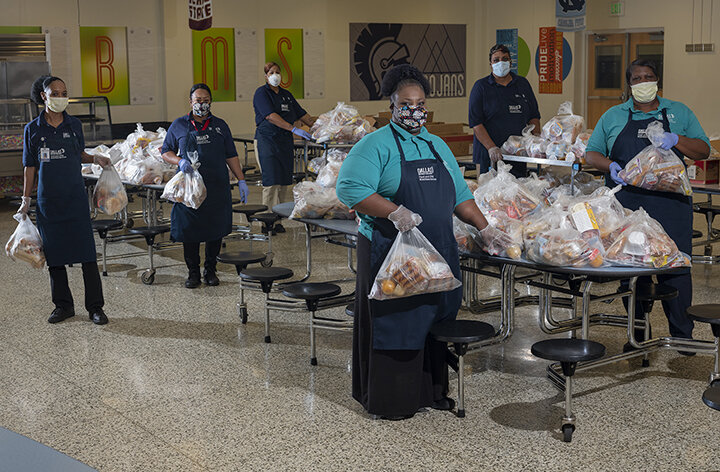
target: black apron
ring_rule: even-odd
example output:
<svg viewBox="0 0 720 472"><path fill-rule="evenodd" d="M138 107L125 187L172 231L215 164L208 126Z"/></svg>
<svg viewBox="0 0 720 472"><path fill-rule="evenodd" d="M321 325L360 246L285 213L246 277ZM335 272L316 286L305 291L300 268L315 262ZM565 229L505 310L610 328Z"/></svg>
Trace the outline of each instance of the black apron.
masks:
<svg viewBox="0 0 720 472"><path fill-rule="evenodd" d="M417 227L427 238L448 263L455 277L461 280L458 249L452 230L452 217L456 200L454 181L431 142L423 139L432 154L432 158L410 161L406 160L397 132L391 127L401 158L401 179L394 201L397 205L402 205L422 216L424 222ZM380 350L422 350L425 346L427 336L431 326L438 322L455 318L461 304L462 290L458 288L452 291L421 295L385 301L369 300L372 319L373 348ZM375 278L397 235L397 231L388 219L378 218L374 222L370 261L371 279Z"/></svg>
<svg viewBox="0 0 720 472"><path fill-rule="evenodd" d="M619 201L623 206L632 210L637 210L641 207L653 218L659 222L681 251L689 255L692 249L692 226L693 222L692 201L691 197L677 193L648 190L626 184L616 196ZM632 110L628 111L628 122L617 138L608 157L624 168L630 160L645 148L651 144L645 133L647 126L657 119L651 118L644 120L632 120ZM666 109L662 109L662 116L663 126L666 132L670 131ZM683 161L684 156L674 147L673 152ZM610 185L614 185L608 173L605 180ZM691 269L687 269L680 272L689 273Z"/></svg>
<svg viewBox="0 0 720 472"><path fill-rule="evenodd" d="M48 267L63 266L69 264L91 262L96 262L96 253L88 200L81 171L82 151L78 138L70 126L64 126L65 121L51 133L42 137L38 151L39 155L37 202L37 224L43 243L43 248Z"/></svg>
<svg viewBox="0 0 720 472"><path fill-rule="evenodd" d="M256 151L261 165L262 185L266 187L276 185L289 185L293 184L294 160L294 153L293 134L289 131L282 129L265 119L257 127L255 138L258 142ZM292 124L300 118L296 114L289 98L283 94L271 92L275 112L284 120Z"/></svg>
<svg viewBox="0 0 720 472"><path fill-rule="evenodd" d="M224 137L219 128L210 126L212 117L208 118L198 130L195 120L191 117L186 138L179 145L181 157L187 158L188 152L197 151L200 164L198 170L202 177L207 190L206 198L197 210L188 207L180 203L174 204L171 215L171 237L173 241L193 243L219 240L231 232L232 222L232 203L228 172L225 155Z"/></svg>

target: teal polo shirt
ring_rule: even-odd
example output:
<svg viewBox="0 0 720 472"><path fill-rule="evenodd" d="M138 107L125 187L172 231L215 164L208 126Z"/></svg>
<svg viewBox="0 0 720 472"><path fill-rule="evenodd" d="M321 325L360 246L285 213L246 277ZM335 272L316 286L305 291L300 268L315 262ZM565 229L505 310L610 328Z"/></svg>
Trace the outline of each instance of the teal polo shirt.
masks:
<svg viewBox="0 0 720 472"><path fill-rule="evenodd" d="M709 146L709 141L704 131L692 110L680 102L658 97L659 104L657 109L649 112L642 112L635 109L632 98L622 104L612 107L601 116L588 142L586 152L594 151L608 157L616 139L627 123L628 117L628 110L632 110L632 119L636 121L654 118L662 122L662 110L666 109L671 132L690 138L704 140Z"/></svg>
<svg viewBox="0 0 720 472"><path fill-rule="evenodd" d="M416 137L393 122L364 137L351 149L340 170L336 188L339 200L351 208L376 192L388 200L393 201L401 180L401 160L391 128L392 126L399 134L400 144L408 161L432 158L432 153L427 143L421 139L431 142L443 161L451 176L455 187L455 206L473 198L456 160L446 143L440 138L429 133L424 126ZM373 223L374 217L358 213L361 220L359 232L372 241Z"/></svg>

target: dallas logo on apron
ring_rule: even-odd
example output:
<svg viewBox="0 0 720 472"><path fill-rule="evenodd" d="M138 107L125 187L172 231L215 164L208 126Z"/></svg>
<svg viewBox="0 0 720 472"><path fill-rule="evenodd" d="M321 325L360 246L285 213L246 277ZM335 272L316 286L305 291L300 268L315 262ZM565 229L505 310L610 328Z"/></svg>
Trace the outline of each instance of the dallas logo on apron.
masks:
<svg viewBox="0 0 720 472"><path fill-rule="evenodd" d="M421 167L417 168L417 172L419 181L436 181L434 173L434 167Z"/></svg>

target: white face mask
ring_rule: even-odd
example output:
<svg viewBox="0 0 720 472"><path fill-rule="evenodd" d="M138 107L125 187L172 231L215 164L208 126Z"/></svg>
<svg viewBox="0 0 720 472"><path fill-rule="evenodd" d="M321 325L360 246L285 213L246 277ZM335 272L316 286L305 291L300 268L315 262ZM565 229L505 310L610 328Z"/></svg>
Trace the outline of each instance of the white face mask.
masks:
<svg viewBox="0 0 720 472"><path fill-rule="evenodd" d="M631 85L631 92L634 99L639 103L649 103L653 101L656 97L658 89L657 81L652 82L642 82L637 84Z"/></svg>
<svg viewBox="0 0 720 472"><path fill-rule="evenodd" d="M278 73L274 73L269 76L268 77L268 83L272 86L276 87L280 85L281 81L281 75Z"/></svg>
<svg viewBox="0 0 720 472"><path fill-rule="evenodd" d="M54 97L48 96L46 102L47 107L50 111L58 113L62 113L66 108L68 104L68 97Z"/></svg>
<svg viewBox="0 0 720 472"><path fill-rule="evenodd" d="M510 71L510 61L501 61L492 64L493 74L499 77L505 77Z"/></svg>

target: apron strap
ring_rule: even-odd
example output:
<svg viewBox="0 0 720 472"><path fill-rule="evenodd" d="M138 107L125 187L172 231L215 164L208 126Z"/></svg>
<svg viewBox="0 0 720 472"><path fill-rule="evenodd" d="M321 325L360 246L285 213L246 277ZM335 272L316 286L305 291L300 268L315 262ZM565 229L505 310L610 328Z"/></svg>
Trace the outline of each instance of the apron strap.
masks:
<svg viewBox="0 0 720 472"><path fill-rule="evenodd" d="M392 131L393 135L395 141L401 157L401 162L405 164L406 160L405 155L400 143L399 138L399 133L395 130L392 124L390 127ZM418 140L419 139L427 144L431 152L436 160L442 163L443 161L434 147L434 145L430 141L418 136Z"/></svg>

